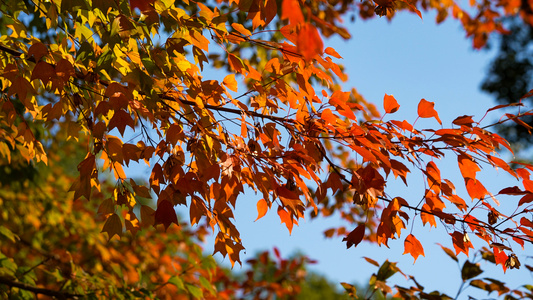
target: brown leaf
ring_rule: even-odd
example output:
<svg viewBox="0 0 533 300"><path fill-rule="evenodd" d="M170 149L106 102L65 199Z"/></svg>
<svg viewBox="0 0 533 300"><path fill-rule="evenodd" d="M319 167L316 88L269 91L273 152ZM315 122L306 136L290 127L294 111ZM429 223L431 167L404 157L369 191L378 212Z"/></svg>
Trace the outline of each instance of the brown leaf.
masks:
<svg viewBox="0 0 533 300"><path fill-rule="evenodd" d="M358 244L363 240L365 232L365 224L360 224L342 240L344 242L345 240L347 248L348 249L352 246L357 247Z"/></svg>
<svg viewBox="0 0 533 300"><path fill-rule="evenodd" d="M166 200L162 200L158 205L156 212L155 210L154 219L154 226L161 224L165 227L165 231L172 223L174 223L179 226L176 213L174 209L174 207L170 202Z"/></svg>
<svg viewBox="0 0 533 300"><path fill-rule="evenodd" d="M119 216L115 213L110 216L107 219L101 232L107 232L109 238L107 239L110 240L114 235L118 235L119 239L122 234L122 223Z"/></svg>
<svg viewBox="0 0 533 300"><path fill-rule="evenodd" d="M134 126L134 121L131 116L130 114L123 110L119 110L114 112L113 116L109 122L108 126L109 130L111 130L115 128L117 128L123 137L125 130L126 126L130 126L133 130Z"/></svg>

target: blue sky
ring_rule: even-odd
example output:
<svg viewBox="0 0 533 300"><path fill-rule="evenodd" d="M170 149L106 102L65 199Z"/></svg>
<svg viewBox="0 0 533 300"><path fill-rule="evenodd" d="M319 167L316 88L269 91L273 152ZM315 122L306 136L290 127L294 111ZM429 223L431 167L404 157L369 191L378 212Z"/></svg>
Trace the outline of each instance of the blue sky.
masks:
<svg viewBox="0 0 533 300"><path fill-rule="evenodd" d="M479 88L495 51L481 51L473 49L458 21L451 19L437 26L433 15L425 13L423 21L413 13L400 13L390 22L385 18L376 18L369 21L357 20L349 26L352 37L348 42L335 39L325 40L325 46L332 46L344 58L342 62L346 67L349 80L344 86L347 91L354 87L368 100L374 102L381 110L384 93L393 94L402 108L390 118L412 122L416 119L418 102L423 98L436 103L436 108L445 126L450 126L454 118L463 115L474 115L475 121L481 118L486 110L496 105L488 95L481 92ZM403 240L411 228L411 223L402 233L402 239L390 243L390 249L364 244L347 250L341 238L325 239L323 235L324 230L339 224L335 218L300 222L300 226L294 228L291 236L274 211L269 212L264 218L254 222L257 216L255 205L258 199L251 193L247 193L237 202L236 223L241 233L246 252L242 257L243 261L252 257L255 252L278 247L284 255L301 252L318 261L311 269L325 275L333 282L358 282L364 284L377 269L363 260L364 255L381 262L386 259L399 262L399 267L408 274L415 275L418 281L430 291L435 289L445 292L454 297L461 283L460 270L455 262L446 256L436 243L452 248L451 240L442 227L430 229L422 226L419 218L414 221L413 232L425 247L426 257L419 257L415 265L410 255L403 255ZM399 182L389 181L387 190L390 194L421 199L424 188L422 175L414 173L409 179L409 188ZM505 276L500 266L485 273L480 277L490 277L513 283L512 288L531 281L531 276L525 270L509 270ZM488 170L484 183L490 189L498 191L496 187L504 184L515 185L519 184L502 172ZM460 179L456 161L453 157L450 164L443 160L439 166L445 165L441 171L451 179ZM435 128L440 125L433 119L417 121L417 128ZM483 296L471 287L458 298L465 299L467 294ZM401 275L396 275L392 281L408 286ZM525 252L515 249L520 260L527 263ZM492 113L485 122L498 119L498 113ZM217 260L229 264L227 260L216 255ZM212 244L206 244L206 250L211 252ZM473 246L484 246L479 240ZM461 254L460 259L464 262L465 256ZM483 270L490 266L482 265Z"/></svg>

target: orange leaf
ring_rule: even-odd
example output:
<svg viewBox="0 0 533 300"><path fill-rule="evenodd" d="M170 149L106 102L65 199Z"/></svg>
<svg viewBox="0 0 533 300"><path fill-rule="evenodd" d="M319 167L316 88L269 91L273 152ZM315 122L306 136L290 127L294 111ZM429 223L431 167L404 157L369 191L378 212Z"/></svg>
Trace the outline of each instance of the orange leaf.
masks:
<svg viewBox="0 0 533 300"><path fill-rule="evenodd" d="M209 44L209 40L205 37L203 36L201 32L196 31L192 31L192 36L191 34L192 42L196 47L197 47L207 52L210 50L208 50Z"/></svg>
<svg viewBox="0 0 533 300"><path fill-rule="evenodd" d="M427 223L431 224L430 225L430 226L437 227L436 221L434 216L431 214L423 212L421 212L421 215L420 215L424 225ZM422 210L429 211L431 211L431 209L428 204L424 204L422 207Z"/></svg>
<svg viewBox="0 0 533 300"><path fill-rule="evenodd" d="M336 50L330 47L328 47L325 49L325 53L336 58L341 59L342 59L342 56L339 55L336 51Z"/></svg>
<svg viewBox="0 0 533 300"><path fill-rule="evenodd" d="M288 212L286 211L280 206L279 208L278 206L278 216L280 217L281 223L285 223L286 226L289 231L290 235L292 233L292 229L294 224L293 220Z"/></svg>
<svg viewBox="0 0 533 300"><path fill-rule="evenodd" d="M533 96L533 89L531 90L523 96L520 98L520 100Z"/></svg>
<svg viewBox="0 0 533 300"><path fill-rule="evenodd" d="M299 28L295 25L286 25L281 28L280 31L285 38L294 44L298 43L297 42L297 28Z"/></svg>
<svg viewBox="0 0 533 300"><path fill-rule="evenodd" d="M401 0L400 1L406 4L410 7L412 11L416 13L421 19L423 19L422 16L421 12L412 4L409 2L411 1Z"/></svg>
<svg viewBox="0 0 533 300"><path fill-rule="evenodd" d="M126 177L125 173L121 164L117 162L113 162L113 170L115 179L125 179Z"/></svg>
<svg viewBox="0 0 533 300"><path fill-rule="evenodd" d="M255 221L259 220L260 219L264 216L265 216L268 210L268 205L265 199L262 199L257 202L258 217Z"/></svg>
<svg viewBox="0 0 533 300"><path fill-rule="evenodd" d="M481 170L480 169L477 163L474 161L469 157L463 154L462 154L458 156L458 164L462 175L466 180L466 178L475 179L476 177L476 173Z"/></svg>
<svg viewBox="0 0 533 300"><path fill-rule="evenodd" d="M472 199L482 199L489 193L480 181L473 179L467 178L465 179L466 183L466 188L468 192L468 193Z"/></svg>
<svg viewBox="0 0 533 300"><path fill-rule="evenodd" d="M247 29L241 24L237 23L232 23L231 25L233 28L234 29L240 33L245 36L251 36L251 32Z"/></svg>
<svg viewBox="0 0 533 300"><path fill-rule="evenodd" d="M524 217L522 217L520 221L520 223L522 226L526 226L532 228L533 228L533 222L530 220Z"/></svg>
<svg viewBox="0 0 533 300"><path fill-rule="evenodd" d="M505 273L506 269L505 262L507 261L508 257L505 253L504 251L499 251L501 250L496 247L493 247L493 251L495 260L495 263L498 264L502 265Z"/></svg>
<svg viewBox="0 0 533 300"><path fill-rule="evenodd" d="M323 110L320 115L323 120L330 124L335 125L337 122L337 115L336 117L328 107L327 109Z"/></svg>
<svg viewBox="0 0 533 300"><path fill-rule="evenodd" d="M425 172L428 178L428 182L430 186L430 189L434 189L435 187L440 188L441 178L440 174L440 170L436 165L435 163L431 161L427 164L426 168L426 172Z"/></svg>
<svg viewBox="0 0 533 300"><path fill-rule="evenodd" d="M453 245L457 255L461 252L465 253L468 257L469 248L473 248L473 246L469 239L467 235L457 231L456 230L453 234L449 234L452 236Z"/></svg>
<svg viewBox="0 0 533 300"><path fill-rule="evenodd" d="M365 224L360 224L341 241L346 241L347 250L348 249L352 246L357 247L358 244L363 240L365 232Z"/></svg>
<svg viewBox="0 0 533 300"><path fill-rule="evenodd" d="M101 232L107 232L110 241L114 235L118 235L119 239L122 234L122 224L119 216L115 213L114 213L107 219Z"/></svg>
<svg viewBox="0 0 533 300"><path fill-rule="evenodd" d="M472 118L472 116L464 115L465 116L458 117L452 122L453 124L461 126L461 125L465 125L466 126L471 127L474 122Z"/></svg>
<svg viewBox="0 0 533 300"><path fill-rule="evenodd" d="M235 92L237 92L238 88L238 85L236 80L235 79L235 75L233 74L229 74L231 75L228 75L224 78L223 83L226 87Z"/></svg>
<svg viewBox="0 0 533 300"><path fill-rule="evenodd" d="M317 55L322 55L323 51L323 43L321 38L317 30L314 26L309 23L305 23L300 29L298 33L296 44L298 53L302 54L305 60L310 60Z"/></svg>
<svg viewBox="0 0 533 300"><path fill-rule="evenodd" d="M300 6L298 0L283 0L282 5L282 14L281 18L282 20L287 19L289 19L289 23L293 25L304 22L304 17Z"/></svg>
<svg viewBox="0 0 533 300"><path fill-rule="evenodd" d="M524 104L520 102L518 103L514 103L498 105L487 110L487 113L494 110L510 107L519 106L523 106Z"/></svg>
<svg viewBox="0 0 533 300"><path fill-rule="evenodd" d="M434 117L442 126L442 123L438 115L438 114L434 108L434 102L430 102L424 99L421 99L418 106L418 116L422 118L429 118Z"/></svg>
<svg viewBox="0 0 533 300"><path fill-rule="evenodd" d="M246 138L248 137L247 132L248 134L248 129L246 119L243 113L241 121L241 136L242 138Z"/></svg>
<svg viewBox="0 0 533 300"><path fill-rule="evenodd" d="M403 254L410 253L413 257L415 262L419 255L425 256L423 248L420 242L411 234L409 234L405 240L404 243L404 249L405 249Z"/></svg>
<svg viewBox="0 0 533 300"><path fill-rule="evenodd" d="M380 267L379 263L376 261L372 259L367 257L363 257L366 261L373 265L377 267Z"/></svg>
<svg viewBox="0 0 533 300"><path fill-rule="evenodd" d="M396 100L393 95L389 95L385 94L384 99L384 108L386 113L391 113L391 114L395 112L399 109L400 106Z"/></svg>
<svg viewBox="0 0 533 300"><path fill-rule="evenodd" d="M518 177L515 171L511 169L511 167L503 160L497 157L487 155L487 157L490 161L490 162L503 169L516 178L518 178Z"/></svg>

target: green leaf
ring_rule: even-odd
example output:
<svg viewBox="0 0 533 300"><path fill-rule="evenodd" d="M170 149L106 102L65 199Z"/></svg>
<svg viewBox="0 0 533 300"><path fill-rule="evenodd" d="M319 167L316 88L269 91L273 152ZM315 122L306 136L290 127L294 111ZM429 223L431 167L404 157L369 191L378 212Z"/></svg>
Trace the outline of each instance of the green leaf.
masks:
<svg viewBox="0 0 533 300"><path fill-rule="evenodd" d="M186 284L186 287L189 292L194 298L199 299L203 298L203 293L201 289L195 286L190 284Z"/></svg>
<svg viewBox="0 0 533 300"><path fill-rule="evenodd" d="M204 277L200 277L199 280L200 283L203 288L204 286L204 289L208 290L211 294L215 295L216 294L216 290L212 284Z"/></svg>
<svg viewBox="0 0 533 300"><path fill-rule="evenodd" d="M184 290L185 288L184 284L181 278L177 276L172 276L168 281L168 283L170 283L174 285L180 290Z"/></svg>
<svg viewBox="0 0 533 300"><path fill-rule="evenodd" d="M216 268L217 264L215 260L212 256L208 256L203 259L201 264L204 269L209 270Z"/></svg>
<svg viewBox="0 0 533 300"><path fill-rule="evenodd" d="M12 232L7 228L3 226L0 226L0 234L8 239L12 242L15 242L20 239L19 238L17 235Z"/></svg>
<svg viewBox="0 0 533 300"><path fill-rule="evenodd" d="M83 42L79 48L76 54L76 61L81 63L87 67L88 66L89 66L90 61L94 60L94 50L92 46L87 42Z"/></svg>
<svg viewBox="0 0 533 300"><path fill-rule="evenodd" d="M398 267L396 267L396 263L392 263L387 260L381 265L377 275L377 280L384 281L389 278L397 272L399 271Z"/></svg>
<svg viewBox="0 0 533 300"><path fill-rule="evenodd" d="M153 61L152 59L148 57L145 57L141 59L141 60L144 66L148 72L149 74L153 74L154 72L159 71L157 66Z"/></svg>
<svg viewBox="0 0 533 300"><path fill-rule="evenodd" d="M92 8L95 9L100 9L103 13L107 13L108 9L111 8L117 8L115 1L103 0L93 0L92 3Z"/></svg>
<svg viewBox="0 0 533 300"><path fill-rule="evenodd" d="M18 267L14 260L5 256L3 253L0 253L0 276L14 276L15 273Z"/></svg>
<svg viewBox="0 0 533 300"><path fill-rule="evenodd" d="M97 66L98 70L102 69L107 70L111 69L111 65L114 59L114 55L112 50L106 47L104 47L104 52L98 57Z"/></svg>
<svg viewBox="0 0 533 300"><path fill-rule="evenodd" d="M76 11L81 9L88 10L89 8L87 1L81 0L69 0L67 1L61 1L61 14L70 13L75 15Z"/></svg>
<svg viewBox="0 0 533 300"><path fill-rule="evenodd" d="M464 264L461 271L461 274L463 281L473 278L479 275L483 272L479 266L479 264L474 264L467 260Z"/></svg>

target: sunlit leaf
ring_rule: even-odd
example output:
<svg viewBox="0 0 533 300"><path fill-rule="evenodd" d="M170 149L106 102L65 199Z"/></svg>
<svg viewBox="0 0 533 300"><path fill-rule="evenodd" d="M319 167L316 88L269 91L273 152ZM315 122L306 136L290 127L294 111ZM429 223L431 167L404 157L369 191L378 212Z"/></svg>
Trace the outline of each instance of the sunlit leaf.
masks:
<svg viewBox="0 0 533 300"><path fill-rule="evenodd" d="M422 118L429 118L434 117L442 126L442 123L439 117L437 112L434 108L435 103L434 102L430 102L424 99L421 99L418 106L418 116Z"/></svg>

